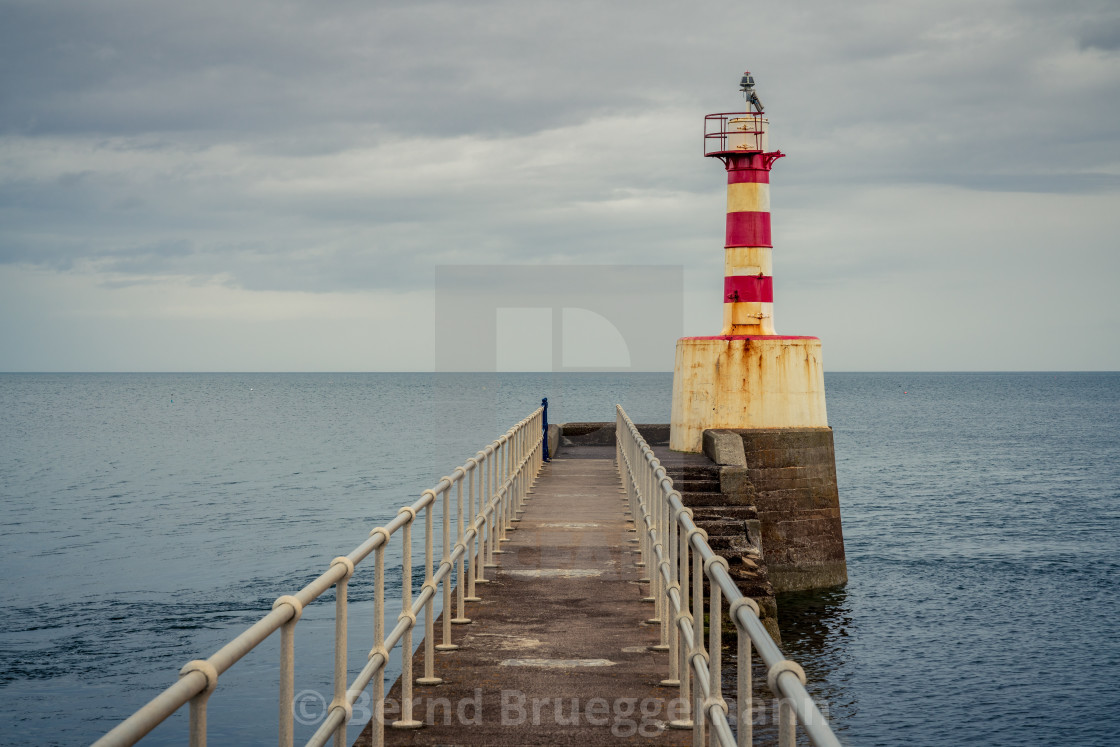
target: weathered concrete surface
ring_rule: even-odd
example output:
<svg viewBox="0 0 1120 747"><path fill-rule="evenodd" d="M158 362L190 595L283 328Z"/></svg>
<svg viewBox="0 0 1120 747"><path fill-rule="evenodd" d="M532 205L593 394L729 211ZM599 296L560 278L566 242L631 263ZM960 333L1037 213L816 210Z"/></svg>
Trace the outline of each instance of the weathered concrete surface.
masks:
<svg viewBox="0 0 1120 747"><path fill-rule="evenodd" d="M472 624L454 629L458 651L437 654L435 674L445 680L441 686L415 689L415 717L427 725L416 731L386 729L387 745L512 745L689 744L690 733L664 729L665 722L676 717L675 689L657 685L667 674L667 654L652 652L647 648L658 641L658 628L642 623L653 615L654 605L641 602L649 587L640 583L630 539L613 446L564 446L562 456L543 468L523 517L499 556L500 568L487 571L493 582L477 588L484 601L466 605ZM400 702L399 680L389 693L390 703ZM356 744L369 745L369 725ZM422 672L422 656L416 655L416 673Z"/></svg>
<svg viewBox="0 0 1120 747"><path fill-rule="evenodd" d="M835 586L847 583L847 573L836 475L832 429L827 427L815 428L729 429L742 438L747 465L746 476L752 487L751 500L757 508L761 527L762 547L771 583L777 593Z"/></svg>
<svg viewBox="0 0 1120 747"><path fill-rule="evenodd" d="M827 426L821 345L818 338L722 336L678 339L672 397L670 446L675 450L696 453L702 450L702 433L707 429L812 427Z"/></svg>
<svg viewBox="0 0 1120 747"><path fill-rule="evenodd" d="M566 423L561 425L562 437L560 444L592 446L614 446L616 441L615 422L586 422ZM636 424L637 429L650 446L668 444L669 438L669 426L665 424Z"/></svg>
<svg viewBox="0 0 1120 747"><path fill-rule="evenodd" d="M744 447L741 437L732 431L717 429L708 429L703 432L702 443L702 452L716 464L742 467L746 467Z"/></svg>
<svg viewBox="0 0 1120 747"><path fill-rule="evenodd" d="M558 455L561 444L561 427L557 424L549 424L547 432L547 442L550 456L554 458Z"/></svg>

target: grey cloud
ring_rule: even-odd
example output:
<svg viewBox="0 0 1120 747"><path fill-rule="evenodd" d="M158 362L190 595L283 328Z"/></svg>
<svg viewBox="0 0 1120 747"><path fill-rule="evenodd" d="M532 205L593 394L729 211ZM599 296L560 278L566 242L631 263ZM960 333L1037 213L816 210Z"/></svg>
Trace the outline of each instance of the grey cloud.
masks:
<svg viewBox="0 0 1120 747"><path fill-rule="evenodd" d="M1109 22L1101 25L1095 25L1085 30L1080 36L1079 40L1083 48L1096 49L1112 52L1120 51L1120 19L1113 19Z"/></svg>
<svg viewBox="0 0 1120 747"><path fill-rule="evenodd" d="M644 103L643 97L597 85L580 85L567 59L579 60L583 45L614 44L604 29L596 36L569 22L549 29L547 14L515 4L397 3L358 4L284 3L68 3L16 4L11 9L2 41L6 54L2 87L14 93L0 111L4 129L36 133L77 132L130 133L203 130L235 132L250 128L266 133L342 120L425 133L518 131L575 121L589 113ZM548 45L538 43L544 33L552 37Z"/></svg>
<svg viewBox="0 0 1120 747"><path fill-rule="evenodd" d="M719 244L721 175L716 163L700 163L698 130L703 113L735 108L738 72L752 67L774 124L774 145L791 154L775 171L775 205L822 199L809 185L852 189L887 184L942 184L978 190L1090 193L1117 189L1119 99L1115 68L1116 12L1097 2L718 4L701 8L670 3L240 2L55 2L0 2L0 262L141 276L161 274L216 277L244 288L312 290L425 287L436 263L694 261L682 249ZM373 159L368 174L343 173L346 163L400 144L422 171ZM679 147L643 127L695 110L695 123L679 130ZM602 119L621 123L595 143L577 142L579 127ZM678 206L704 197L712 213L666 212L661 194L676 194ZM19 161L21 147L56 141L73 150ZM484 162L456 172L462 150L482 143ZM523 163L552 151L573 156L535 169ZM643 194L644 207L617 208L620 191Z"/></svg>
<svg viewBox="0 0 1120 747"><path fill-rule="evenodd" d="M1099 50L1112 53L1120 51L1120 9L1115 3L1103 0L1092 7L1091 16L1084 19L1077 27L1077 38L1082 48Z"/></svg>

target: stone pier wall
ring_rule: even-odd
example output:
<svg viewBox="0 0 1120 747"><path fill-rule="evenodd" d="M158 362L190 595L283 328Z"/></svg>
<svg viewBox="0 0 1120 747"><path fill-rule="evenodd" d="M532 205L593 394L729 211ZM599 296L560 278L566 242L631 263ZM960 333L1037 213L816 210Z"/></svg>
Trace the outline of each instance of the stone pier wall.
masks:
<svg viewBox="0 0 1120 747"><path fill-rule="evenodd" d="M746 483L741 490L749 491L761 524L761 542L771 583L778 593L843 585L847 580L846 564L837 485L832 429L828 427L749 429L725 429L704 431L704 452L716 463L741 467L745 472Z"/></svg>

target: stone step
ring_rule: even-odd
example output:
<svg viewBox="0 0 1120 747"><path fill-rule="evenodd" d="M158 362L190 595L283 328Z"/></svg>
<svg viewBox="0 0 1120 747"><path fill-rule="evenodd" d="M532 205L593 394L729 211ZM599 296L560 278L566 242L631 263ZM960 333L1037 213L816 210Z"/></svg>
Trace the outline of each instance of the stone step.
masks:
<svg viewBox="0 0 1120 747"><path fill-rule="evenodd" d="M722 519L744 521L758 519L758 512L754 506L719 505L721 506L698 506L693 509L695 521L712 521Z"/></svg>
<svg viewBox="0 0 1120 747"><path fill-rule="evenodd" d="M720 467L714 464L706 465L669 465L663 464L667 473L674 481L711 480L719 481Z"/></svg>
<svg viewBox="0 0 1120 747"><path fill-rule="evenodd" d="M746 528L744 520L724 517L704 517L696 516L693 521L707 532L710 544L714 537L740 537L746 535Z"/></svg>
<svg viewBox="0 0 1120 747"><path fill-rule="evenodd" d="M719 480L674 480L674 487L683 494L687 492L713 492L717 493L721 492L721 486Z"/></svg>
<svg viewBox="0 0 1120 747"><path fill-rule="evenodd" d="M708 543L713 552L726 558L730 558L739 554L739 547L742 542L742 535L713 535L709 534Z"/></svg>
<svg viewBox="0 0 1120 747"><path fill-rule="evenodd" d="M682 501L687 507L712 506L722 506L726 504L726 497L720 492L681 491Z"/></svg>
<svg viewBox="0 0 1120 747"><path fill-rule="evenodd" d="M719 492L719 475L694 475L688 476L674 475L670 474L669 476L673 481L673 486L682 493L685 491Z"/></svg>

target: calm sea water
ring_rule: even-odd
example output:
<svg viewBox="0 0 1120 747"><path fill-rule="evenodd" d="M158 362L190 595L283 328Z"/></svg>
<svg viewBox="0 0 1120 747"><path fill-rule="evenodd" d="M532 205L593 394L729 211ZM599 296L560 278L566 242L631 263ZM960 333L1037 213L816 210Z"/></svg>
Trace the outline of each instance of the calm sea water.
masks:
<svg viewBox="0 0 1120 747"><path fill-rule="evenodd" d="M668 421L671 374L14 374L0 376L0 694L4 744L77 744L93 740L170 683L185 660L208 655L260 616L276 596L297 590L434 482L549 396L553 421L608 420L619 401L637 422ZM844 589L781 598L784 649L808 671L812 692L826 704L843 741L852 744L1082 745L1120 743L1120 647L1117 572L1120 568L1120 374L829 374L827 380L851 581ZM272 640L224 675L210 708L211 737L215 743L274 743L276 643ZM329 596L306 610L297 629L297 689L329 691L333 608ZM361 569L352 587L351 671L365 662L372 603ZM152 733L150 744L180 744L185 734L185 712Z"/></svg>

